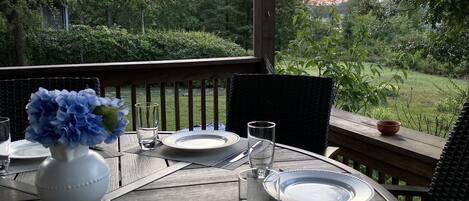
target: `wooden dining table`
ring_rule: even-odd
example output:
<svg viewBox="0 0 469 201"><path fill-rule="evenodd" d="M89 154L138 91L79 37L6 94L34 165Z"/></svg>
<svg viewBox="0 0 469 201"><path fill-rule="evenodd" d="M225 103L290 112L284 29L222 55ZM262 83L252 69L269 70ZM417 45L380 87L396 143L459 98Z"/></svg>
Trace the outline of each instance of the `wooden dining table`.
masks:
<svg viewBox="0 0 469 201"><path fill-rule="evenodd" d="M233 170L229 170L170 160L127 153L125 151L138 145L136 134L126 133L120 137L114 144L99 145L107 149L111 149L122 152L122 156L104 159L110 168L110 180L108 192L102 200L137 201L181 201L185 200L198 201L234 201L239 200L237 173L249 168L247 163ZM274 169L280 169L284 171L300 169L314 169L334 171L353 175L366 181L374 188L375 194L371 201L391 201L398 200L384 188L368 177L350 167L329 158L297 148L277 143L275 152ZM0 201L39 200L34 185L35 171L9 175L0 179Z"/></svg>

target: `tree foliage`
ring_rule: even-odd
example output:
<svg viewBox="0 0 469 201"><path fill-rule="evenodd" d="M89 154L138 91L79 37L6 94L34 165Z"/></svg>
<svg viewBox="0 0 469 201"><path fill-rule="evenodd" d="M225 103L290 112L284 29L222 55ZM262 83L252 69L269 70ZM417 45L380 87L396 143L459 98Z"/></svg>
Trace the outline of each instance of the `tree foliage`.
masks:
<svg viewBox="0 0 469 201"><path fill-rule="evenodd" d="M368 65L364 63L368 53L364 45L369 37L369 32L370 28L367 20L359 17L355 18L355 22L350 28L350 35L347 39L349 44L344 47L343 44L344 39L343 32L341 25L341 19L335 7L329 7L331 14L326 18L319 16L315 18L311 18L312 15L307 11L303 10L297 10L297 14L294 19L293 24L297 27L296 38L289 43L288 50L277 53L279 73L302 75L316 74L320 76L331 77L334 81L334 105L339 108L349 111L356 112L365 112L369 107L374 105L385 104L388 96L397 91L397 84L403 81L401 77L396 73L389 82L373 83L376 78L380 76L381 67L374 65ZM365 73L368 68L371 73Z"/></svg>

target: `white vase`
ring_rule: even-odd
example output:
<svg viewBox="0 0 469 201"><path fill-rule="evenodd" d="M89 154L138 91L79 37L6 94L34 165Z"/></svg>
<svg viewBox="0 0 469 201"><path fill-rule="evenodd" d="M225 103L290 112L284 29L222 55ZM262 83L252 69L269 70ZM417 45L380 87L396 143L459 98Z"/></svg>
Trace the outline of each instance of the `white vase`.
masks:
<svg viewBox="0 0 469 201"><path fill-rule="evenodd" d="M75 148L69 148L63 145L50 146L51 156L43 161L37 170L35 183L40 199L46 201L98 201L105 195L109 182L109 169L102 156L95 152L90 150L88 146L79 146Z"/></svg>

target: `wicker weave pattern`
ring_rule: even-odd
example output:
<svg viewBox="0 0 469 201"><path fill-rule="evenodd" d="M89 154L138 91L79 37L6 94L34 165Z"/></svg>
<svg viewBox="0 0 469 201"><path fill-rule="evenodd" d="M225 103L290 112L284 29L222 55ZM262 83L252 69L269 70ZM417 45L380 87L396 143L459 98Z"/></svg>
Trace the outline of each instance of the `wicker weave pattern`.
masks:
<svg viewBox="0 0 469 201"><path fill-rule="evenodd" d="M231 82L231 89L229 97L227 120L226 130L236 133L244 137L247 135L247 122L255 120L264 120L276 122L276 142L293 146L308 150L317 153L322 153L327 146L327 136L332 98L332 79L306 76L272 75L259 74L255 75L234 75Z"/></svg>
<svg viewBox="0 0 469 201"><path fill-rule="evenodd" d="M466 102L460 115L448 139L432 179L432 182L430 186L429 197L431 201L469 201L469 102Z"/></svg>
<svg viewBox="0 0 469 201"><path fill-rule="evenodd" d="M29 100L32 93L38 90L39 86L50 90L57 89L61 90L64 89L77 91L87 88L93 88L99 95L100 86L98 78L73 78L55 77L53 78L40 78L22 79L0 80L0 116L6 116L10 118L10 129L12 140L17 140L24 139L24 132L28 124L27 115L25 107Z"/></svg>

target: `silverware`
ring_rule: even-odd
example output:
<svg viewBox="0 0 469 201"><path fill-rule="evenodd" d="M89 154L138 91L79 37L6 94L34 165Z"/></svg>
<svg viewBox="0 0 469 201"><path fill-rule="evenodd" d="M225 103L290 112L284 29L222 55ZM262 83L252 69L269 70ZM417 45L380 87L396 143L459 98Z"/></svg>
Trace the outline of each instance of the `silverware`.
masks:
<svg viewBox="0 0 469 201"><path fill-rule="evenodd" d="M94 146L90 146L90 149L98 151L104 151L104 148L102 147Z"/></svg>
<svg viewBox="0 0 469 201"><path fill-rule="evenodd" d="M229 163L232 163L237 161L243 158L248 155L248 153L253 151L254 149L255 148L260 145L262 141L259 141L257 142L247 150L245 151L244 151L229 161Z"/></svg>

